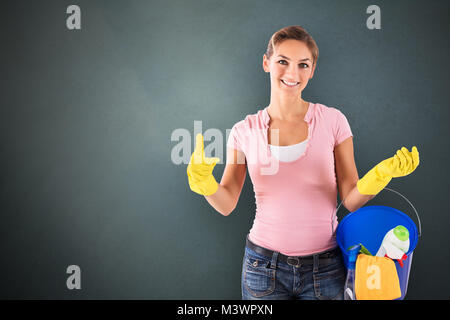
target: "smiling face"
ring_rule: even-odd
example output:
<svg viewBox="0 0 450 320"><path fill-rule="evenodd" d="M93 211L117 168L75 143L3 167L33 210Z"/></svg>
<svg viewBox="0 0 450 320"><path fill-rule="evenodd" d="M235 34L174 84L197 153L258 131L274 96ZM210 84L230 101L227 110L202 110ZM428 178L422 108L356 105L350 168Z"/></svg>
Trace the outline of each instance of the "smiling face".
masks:
<svg viewBox="0 0 450 320"><path fill-rule="evenodd" d="M266 72L270 72L271 84L271 89L277 93L292 95L298 95L306 86L308 82L313 76L315 68L315 63L313 66L313 58L309 49L305 43L301 41L292 39L289 39L277 44L270 59L264 53L263 60L263 67Z"/></svg>

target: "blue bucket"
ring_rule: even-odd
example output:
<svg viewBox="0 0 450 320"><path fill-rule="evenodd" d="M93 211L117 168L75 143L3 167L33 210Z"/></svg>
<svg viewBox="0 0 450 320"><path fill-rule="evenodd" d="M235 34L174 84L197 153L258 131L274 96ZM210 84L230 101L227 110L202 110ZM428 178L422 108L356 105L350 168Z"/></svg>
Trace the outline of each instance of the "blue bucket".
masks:
<svg viewBox="0 0 450 320"><path fill-rule="evenodd" d="M403 299L406 294L413 253L418 241L420 235L415 224L408 215L394 208L383 206L365 206L345 216L338 225L336 232L336 240L342 252L344 263L348 269L349 257L348 247L361 243L374 255L376 254L386 233L391 229L399 225L403 225L408 229L410 238L410 246L408 252L406 253L407 259L403 261L403 267L394 259L399 279L402 296L398 299ZM406 198L392 189L384 188L400 195L411 205L415 212L419 223L419 229L421 229L420 220L416 210Z"/></svg>

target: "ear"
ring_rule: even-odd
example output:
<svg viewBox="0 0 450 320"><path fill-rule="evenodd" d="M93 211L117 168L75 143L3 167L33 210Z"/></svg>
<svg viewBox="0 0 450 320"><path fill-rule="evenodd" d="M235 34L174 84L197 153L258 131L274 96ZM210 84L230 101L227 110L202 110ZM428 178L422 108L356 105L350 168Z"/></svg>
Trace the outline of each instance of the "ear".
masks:
<svg viewBox="0 0 450 320"><path fill-rule="evenodd" d="M270 72L269 64L269 60L266 55L267 54L263 54L263 68L266 73Z"/></svg>

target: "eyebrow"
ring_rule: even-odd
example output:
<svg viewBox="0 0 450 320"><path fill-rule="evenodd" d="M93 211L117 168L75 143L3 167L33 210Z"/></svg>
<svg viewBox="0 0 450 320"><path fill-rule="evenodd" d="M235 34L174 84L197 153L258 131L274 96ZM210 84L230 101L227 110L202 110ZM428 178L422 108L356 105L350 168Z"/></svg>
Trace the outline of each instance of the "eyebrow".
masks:
<svg viewBox="0 0 450 320"><path fill-rule="evenodd" d="M291 59L283 55L278 55L278 56L288 60L289 60ZM305 58L298 61L305 61L307 60L311 61L309 58Z"/></svg>

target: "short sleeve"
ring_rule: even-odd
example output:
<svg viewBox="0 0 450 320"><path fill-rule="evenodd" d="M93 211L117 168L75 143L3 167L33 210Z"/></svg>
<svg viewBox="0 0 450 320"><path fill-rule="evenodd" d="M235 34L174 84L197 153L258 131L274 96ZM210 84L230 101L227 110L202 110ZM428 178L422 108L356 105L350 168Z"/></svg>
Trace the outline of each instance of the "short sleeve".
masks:
<svg viewBox="0 0 450 320"><path fill-rule="evenodd" d="M337 110L337 115L335 125L334 133L335 139L335 143L334 147L338 146L341 143L348 138L353 136L350 126L346 117L341 111Z"/></svg>
<svg viewBox="0 0 450 320"><path fill-rule="evenodd" d="M242 122L237 122L232 128L228 137L227 146L233 149L243 152L241 144L239 125Z"/></svg>

